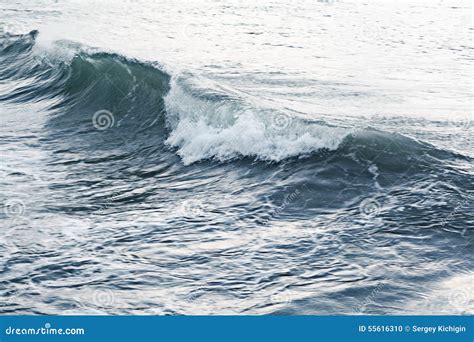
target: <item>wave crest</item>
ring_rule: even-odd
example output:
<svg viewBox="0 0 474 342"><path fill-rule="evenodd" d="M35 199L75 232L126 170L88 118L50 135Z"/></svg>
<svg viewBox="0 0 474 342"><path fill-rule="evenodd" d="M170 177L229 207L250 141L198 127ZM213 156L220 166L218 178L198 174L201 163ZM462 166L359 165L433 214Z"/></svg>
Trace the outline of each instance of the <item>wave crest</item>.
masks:
<svg viewBox="0 0 474 342"><path fill-rule="evenodd" d="M208 159L226 161L243 157L248 157L264 161L281 161L288 158L305 156L323 150L340 150L347 154L353 154L359 150L363 150L362 156L373 157L396 170L411 162L412 157L418 157L429 154L438 159L450 158L451 154L401 135L366 129L359 130L331 125L321 120L307 120L287 108L276 107L270 101L252 96L184 71L171 77L161 64L143 62L112 53L101 52L75 43L62 41L35 47L38 33L33 31L28 35L0 37L0 79L4 82L0 101L19 103L45 101L47 107L55 114L48 122L49 126L73 133L81 126L85 131L103 131L101 123L94 118L94 113L111 113L109 122L103 122L106 128L113 126L114 130L107 130L102 137L115 141L117 137L129 136L131 140L145 141L158 147L175 149L185 165ZM381 161L380 153L388 156Z"/></svg>
<svg viewBox="0 0 474 342"><path fill-rule="evenodd" d="M280 161L287 158L308 154L321 149L335 150L349 133L350 129L334 127L307 121L275 108L264 108L252 103L247 103L242 99L224 94L220 94L218 89L206 90L193 88L191 83L196 80L183 77L176 77L172 79L170 91L165 98L168 125L170 129L170 133L166 143L175 148L185 164L190 164L197 161L210 158L225 161L241 157L253 157L260 160L273 161Z"/></svg>

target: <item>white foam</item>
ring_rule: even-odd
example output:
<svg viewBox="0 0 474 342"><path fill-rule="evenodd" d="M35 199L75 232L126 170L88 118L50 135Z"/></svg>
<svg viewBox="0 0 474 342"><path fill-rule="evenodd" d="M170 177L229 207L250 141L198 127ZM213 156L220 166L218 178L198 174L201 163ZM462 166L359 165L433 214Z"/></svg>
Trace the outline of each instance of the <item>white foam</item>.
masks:
<svg viewBox="0 0 474 342"><path fill-rule="evenodd" d="M283 111L272 108L258 108L255 104L244 103L241 99L224 94L219 94L218 90L210 88L206 90L194 88L184 80L179 78L173 78L170 91L165 98L168 125L171 131L166 143L175 148L185 164L190 164L200 160L212 158L224 161L243 156L254 157L261 160L278 161L291 157L307 154L322 149L334 150L350 132L350 129L326 126L321 124L313 123L289 115Z"/></svg>
<svg viewBox="0 0 474 342"><path fill-rule="evenodd" d="M74 57L82 53L89 54L106 51L102 49L100 50L92 47L86 46L71 40L62 39L60 27L57 27L57 31L51 29L51 28L40 31L36 37L32 52L35 56L41 58L43 62L53 65L60 63L71 63Z"/></svg>

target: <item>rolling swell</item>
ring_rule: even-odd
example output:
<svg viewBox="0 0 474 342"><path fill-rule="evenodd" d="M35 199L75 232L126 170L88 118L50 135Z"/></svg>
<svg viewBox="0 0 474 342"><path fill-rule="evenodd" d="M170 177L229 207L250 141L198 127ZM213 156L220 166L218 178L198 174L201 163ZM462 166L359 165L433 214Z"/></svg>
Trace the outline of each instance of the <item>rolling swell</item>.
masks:
<svg viewBox="0 0 474 342"><path fill-rule="evenodd" d="M225 161L246 157L264 161L280 161L291 158L332 151L345 155L364 150L368 154L384 151L392 155L384 161L390 169L403 168L413 155L439 159L457 157L454 154L400 135L382 132L367 128L336 127L321 120L311 122L286 109L258 105L258 100L187 73L171 76L159 64L145 63L114 54L95 51L70 42L59 42L47 49L35 46L39 32L33 31L26 35L0 37L2 52L0 58L3 66L0 70L0 80L4 82L0 101L9 103L38 102L44 101L47 108L52 114L47 126L57 128L63 133L74 135L76 131L93 133L114 126L103 137L108 141L102 145L153 139L164 148L173 148L186 165L206 159ZM392 150L386 150L389 144Z"/></svg>

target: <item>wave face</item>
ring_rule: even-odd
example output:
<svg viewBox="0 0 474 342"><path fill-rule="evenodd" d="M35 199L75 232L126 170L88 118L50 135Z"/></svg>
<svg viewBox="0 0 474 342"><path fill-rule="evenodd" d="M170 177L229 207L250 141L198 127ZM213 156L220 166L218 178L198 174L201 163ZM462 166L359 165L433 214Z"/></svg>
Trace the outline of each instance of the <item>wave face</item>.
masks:
<svg viewBox="0 0 474 342"><path fill-rule="evenodd" d="M51 102L47 109L62 114L50 120L50 124L68 124L75 128L83 124L85 130L92 129L104 130L114 125L123 133L136 134L147 127L156 125L162 134L155 137L157 143L174 148L185 165L208 159L215 159L222 162L247 157L258 160L279 162L292 157L306 157L319 152L365 149L372 143L376 145L379 139L403 145L403 150L398 151L399 162L403 161L405 152L417 154L424 150L445 159L455 155L406 137L373 129L331 125L322 119L312 120L300 118L297 113L268 105L264 106L256 104L258 100L189 73L184 73L171 77L158 63L145 63L115 54L96 51L70 42L62 41L46 48L34 45L38 32L34 31L27 35L11 36L4 40L2 59L6 66L1 74L2 80L8 81L1 101L8 103L39 102L43 100Z"/></svg>
<svg viewBox="0 0 474 342"><path fill-rule="evenodd" d="M189 72L171 73L168 66L141 61L62 40L45 47L41 42L41 34L35 31L25 35L4 34L0 39L0 103L6 124L1 130L3 162L0 168L5 209L1 219L7 228L0 242L2 259L1 294L8 300L0 306L1 313L125 313L174 314L273 313L296 314L404 313L432 282L471 273L473 232L472 206L472 157L400 134L339 120L337 124L322 117L309 117ZM29 282L22 282L16 265L29 264ZM471 308L455 303L442 313L472 312ZM378 287L383 307L368 299ZM114 306L97 299L105 295L112 297ZM31 304L30 293L42 294ZM392 298L404 298L406 305Z"/></svg>
<svg viewBox="0 0 474 342"><path fill-rule="evenodd" d="M207 159L224 161L242 157L252 157L265 161L280 161L286 158L309 154L319 150L335 150L350 132L347 128L332 127L321 122L309 122L290 115L284 111L269 107L263 108L243 99L235 92L230 94L216 85L188 74L172 78L157 65L146 64L126 59L118 55L80 50L79 46L64 41L57 45L47 55L34 49L34 37L38 34L34 32L5 48L5 63L13 62L7 70L15 69L18 75L29 75L32 84L22 86L21 92L15 91L1 99L5 101L18 102L32 100L62 98L52 109L67 109L70 113L66 119L90 124L83 113L95 113L102 110L103 125L107 125L116 120L132 131L157 123L163 126L163 118L170 133L165 144L175 148L185 164ZM24 59L18 59L18 53L30 63L24 64ZM57 70L49 71L51 65L58 66ZM40 58L42 66L34 65ZM40 73L41 81L38 85L37 78Z"/></svg>

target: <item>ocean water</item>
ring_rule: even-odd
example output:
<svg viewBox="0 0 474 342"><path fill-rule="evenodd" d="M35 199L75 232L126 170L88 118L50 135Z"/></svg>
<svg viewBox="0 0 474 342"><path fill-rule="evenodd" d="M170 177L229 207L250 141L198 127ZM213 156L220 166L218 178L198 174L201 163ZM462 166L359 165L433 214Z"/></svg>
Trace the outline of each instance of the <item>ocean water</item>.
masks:
<svg viewBox="0 0 474 342"><path fill-rule="evenodd" d="M473 94L473 33L472 2L466 0L438 1L341 0L185 1L1 0L0 5L0 219L0 313L5 314L451 314L474 313L473 195L474 191Z"/></svg>

